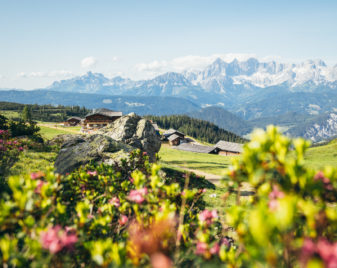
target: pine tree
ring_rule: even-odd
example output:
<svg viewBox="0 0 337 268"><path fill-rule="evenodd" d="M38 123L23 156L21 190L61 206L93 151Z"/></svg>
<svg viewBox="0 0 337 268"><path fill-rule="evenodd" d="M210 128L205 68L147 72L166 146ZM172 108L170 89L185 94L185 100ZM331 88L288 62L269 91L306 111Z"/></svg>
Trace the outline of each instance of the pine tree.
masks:
<svg viewBox="0 0 337 268"><path fill-rule="evenodd" d="M30 108L26 105L25 105L22 112L22 117L23 121L27 122L31 122L32 120L32 116Z"/></svg>

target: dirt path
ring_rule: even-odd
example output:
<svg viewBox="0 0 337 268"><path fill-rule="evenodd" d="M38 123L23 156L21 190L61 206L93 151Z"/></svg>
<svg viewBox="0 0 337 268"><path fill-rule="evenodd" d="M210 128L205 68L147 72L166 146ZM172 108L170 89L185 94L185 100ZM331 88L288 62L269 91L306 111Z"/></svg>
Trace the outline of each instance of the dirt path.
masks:
<svg viewBox="0 0 337 268"><path fill-rule="evenodd" d="M174 166L178 168L186 171L195 173L196 175L205 177L205 179L218 186L220 184L222 177L223 176L208 173L198 170L186 168L187 167L178 166ZM249 196L254 194L254 190L250 184L245 182L241 184L240 191L242 196Z"/></svg>
<svg viewBox="0 0 337 268"><path fill-rule="evenodd" d="M204 178L215 184L219 184L222 177L223 176L208 173L198 170L194 169L190 169L185 167L180 166L176 166L177 168L182 169L186 171L195 173L196 175L206 177Z"/></svg>

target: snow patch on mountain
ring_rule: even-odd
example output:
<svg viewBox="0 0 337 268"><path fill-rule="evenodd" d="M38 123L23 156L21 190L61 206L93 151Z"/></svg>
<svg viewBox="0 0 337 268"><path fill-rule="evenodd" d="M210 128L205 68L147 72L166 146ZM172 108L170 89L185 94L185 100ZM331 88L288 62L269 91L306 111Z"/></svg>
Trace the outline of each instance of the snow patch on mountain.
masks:
<svg viewBox="0 0 337 268"><path fill-rule="evenodd" d="M329 138L337 135L337 113L330 113L327 118L324 122L320 124L316 123L306 129L304 134L303 137L310 140L314 142L317 142L322 140L329 139Z"/></svg>

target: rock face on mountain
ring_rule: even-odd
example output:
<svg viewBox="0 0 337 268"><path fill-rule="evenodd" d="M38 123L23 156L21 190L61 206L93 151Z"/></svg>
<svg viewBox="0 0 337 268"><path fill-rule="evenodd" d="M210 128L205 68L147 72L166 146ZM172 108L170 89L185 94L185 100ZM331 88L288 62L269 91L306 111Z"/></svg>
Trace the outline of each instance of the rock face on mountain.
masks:
<svg viewBox="0 0 337 268"><path fill-rule="evenodd" d="M127 145L122 142L116 141L109 137L104 135L98 134L88 136L80 135L67 135L59 153L56 160L54 165L57 173L62 174L70 173L75 169L83 165L85 165L91 162L97 162L111 164L115 161L117 161L128 156L128 153L135 149L131 146ZM59 137L60 140L63 137Z"/></svg>
<svg viewBox="0 0 337 268"><path fill-rule="evenodd" d="M99 132L101 134L106 135L115 140L120 141L133 147L138 148L148 153L151 162L155 161L155 157L156 153L160 150L161 144L160 138L157 134L155 130L150 121L143 118L133 113L123 116L106 127L101 129Z"/></svg>

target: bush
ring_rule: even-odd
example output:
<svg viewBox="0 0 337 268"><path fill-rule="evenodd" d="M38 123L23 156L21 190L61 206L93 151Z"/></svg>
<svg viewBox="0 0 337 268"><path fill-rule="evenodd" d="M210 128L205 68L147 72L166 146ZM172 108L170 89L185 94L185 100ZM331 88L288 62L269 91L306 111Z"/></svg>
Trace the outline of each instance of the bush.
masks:
<svg viewBox="0 0 337 268"><path fill-rule="evenodd" d="M43 266L47 264L54 266L134 266L151 264L155 267L169 267L173 262L180 266L190 267L206 258L216 263L220 261L218 255L221 237L221 226L217 220L217 211L203 210L201 199L204 191L195 189L181 189L177 183L169 183L169 179L161 176L159 166L149 164L148 157L139 151L134 151L129 158L114 166L98 165L90 165L64 177L51 173L34 173L27 177L10 177L8 181L11 191L0 203L0 224L1 228L0 239L1 259L4 264L12 266Z"/></svg>
<svg viewBox="0 0 337 268"><path fill-rule="evenodd" d="M336 205L337 191L337 173L335 169L327 167L324 171L317 172L304 167L304 154L310 143L302 139L291 140L281 135L275 127L269 126L266 132L260 131L255 132L250 143L246 145L242 158L234 160L232 169L228 173L226 184L234 190L239 191L239 185L243 182L249 182L255 189L256 195L244 201L238 199L237 205L226 211L226 225L233 227L238 236L238 249L235 260L225 255L221 259L230 263L234 266L281 267L292 267L300 265L302 267L337 267L337 245L336 241L337 227L337 209Z"/></svg>
<svg viewBox="0 0 337 268"><path fill-rule="evenodd" d="M203 189L188 189L189 179L187 175L183 188L162 175L159 166L149 164L146 154L136 151L120 163L113 166L99 165L89 165L63 177L53 173L34 173L27 177L9 177L8 184L11 190L0 200L0 257L4 266L32 267L51 266L98 267L123 267L140 266L165 267L217 267L222 265L230 267L337 267L337 211L336 207L337 187L337 171L331 167L318 172L305 168L303 156L309 143L301 139L291 140L283 136L273 127L269 127L266 132L260 131L255 132L250 143L246 144L241 158L236 158L224 181L230 191L237 193L237 204L227 209L223 220L219 219L217 211L203 209ZM254 189L255 195L241 198L240 185L248 181ZM222 199L229 197L229 192Z"/></svg>
<svg viewBox="0 0 337 268"><path fill-rule="evenodd" d="M9 130L1 130L0 128L0 181L1 185L3 183L3 179L12 165L15 163L18 158L20 152L24 150L24 145L20 141L16 139L12 139L8 131Z"/></svg>

